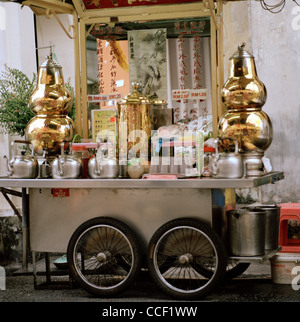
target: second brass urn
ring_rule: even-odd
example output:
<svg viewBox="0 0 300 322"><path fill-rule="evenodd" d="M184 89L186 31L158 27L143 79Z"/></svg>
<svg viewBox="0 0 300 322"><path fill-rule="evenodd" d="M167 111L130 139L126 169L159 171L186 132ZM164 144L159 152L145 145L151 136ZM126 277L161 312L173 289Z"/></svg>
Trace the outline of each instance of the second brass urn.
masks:
<svg viewBox="0 0 300 322"><path fill-rule="evenodd" d="M247 172L248 176L261 176L264 172L262 158L265 152L271 144L273 137L273 130L272 123L268 115L262 110L262 106L266 103L267 93L265 86L260 80L257 75L254 58L250 53L245 50L245 44L242 44L234 54L230 58L230 71L229 76L222 89L222 100L228 111L220 118L218 126L218 137L221 143L221 148L226 152L232 152L235 148L232 138L238 142L239 152L244 158L247 165Z"/></svg>

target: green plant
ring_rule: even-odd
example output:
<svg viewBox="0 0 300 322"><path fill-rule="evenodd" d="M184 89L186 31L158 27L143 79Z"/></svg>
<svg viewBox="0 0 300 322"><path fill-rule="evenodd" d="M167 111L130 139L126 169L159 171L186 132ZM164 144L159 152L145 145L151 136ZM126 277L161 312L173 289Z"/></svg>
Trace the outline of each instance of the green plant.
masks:
<svg viewBox="0 0 300 322"><path fill-rule="evenodd" d="M36 79L36 74L33 74L32 81L22 72L14 68L11 68L5 65L5 70L2 72L0 80L0 127L1 125L0 133L3 133L11 135L17 135L24 136L25 129L30 119L35 115L28 106L29 98L35 87Z"/></svg>
<svg viewBox="0 0 300 322"><path fill-rule="evenodd" d="M76 118L76 114L75 101L75 95L73 87L72 87L70 79L69 78L67 83L65 83L65 86L67 89L71 94L73 99L72 106L72 107L69 113L68 112L68 116L75 122Z"/></svg>

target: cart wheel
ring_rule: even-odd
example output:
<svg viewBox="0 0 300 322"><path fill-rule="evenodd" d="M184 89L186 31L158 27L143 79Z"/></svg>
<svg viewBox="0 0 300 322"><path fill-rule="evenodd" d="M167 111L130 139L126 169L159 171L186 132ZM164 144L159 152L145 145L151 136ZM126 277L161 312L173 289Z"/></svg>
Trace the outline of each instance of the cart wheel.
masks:
<svg viewBox="0 0 300 322"><path fill-rule="evenodd" d="M97 296L112 296L122 291L134 282L140 270L141 264L141 254L138 240L128 226L118 220L107 217L100 217L91 219L79 226L70 239L68 246L67 254L69 267L71 274L81 287L90 293Z"/></svg>
<svg viewBox="0 0 300 322"><path fill-rule="evenodd" d="M167 222L155 232L149 244L148 255L148 269L155 282L160 286L163 291L175 298L186 300L194 299L211 293L223 278L225 273L227 262L226 252L220 238L212 228L196 219L182 218ZM212 272L208 277L206 273L208 270Z"/></svg>
<svg viewBox="0 0 300 322"><path fill-rule="evenodd" d="M239 276L245 272L248 268L250 265L250 263L240 263L234 260L230 259L229 259L227 263L225 277L226 280L230 280L235 278ZM202 275L209 278L210 277L211 277L214 271L214 265L206 265L206 267L202 269Z"/></svg>
<svg viewBox="0 0 300 322"><path fill-rule="evenodd" d="M229 280L237 277L244 273L248 268L250 265L250 263L237 263L237 262L233 260L229 260L227 264L226 274L225 277Z"/></svg>

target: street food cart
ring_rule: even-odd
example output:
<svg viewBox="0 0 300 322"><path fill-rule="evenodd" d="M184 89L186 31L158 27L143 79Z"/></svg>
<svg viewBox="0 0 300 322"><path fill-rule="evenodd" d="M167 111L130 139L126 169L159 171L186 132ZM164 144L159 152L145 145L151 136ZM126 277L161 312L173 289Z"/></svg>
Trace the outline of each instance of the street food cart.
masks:
<svg viewBox="0 0 300 322"><path fill-rule="evenodd" d="M112 178L1 178L0 187L13 189L22 188L22 215L24 236L32 252L57 253L67 253L70 275L86 290L98 296L110 296L115 295L127 288L135 281L140 270L147 269L158 285L171 296L185 300L197 298L212 292L225 275L233 277L240 274L252 262L262 262L277 253L277 247L256 256L232 256L228 249L227 210L234 208L236 203L228 203L228 194L239 188L255 188L265 184L272 184L284 178L283 172L273 171L235 178L220 178L196 176L158 177L146 177L142 179ZM22 3L29 6L38 14L53 16L60 22L58 13L68 13L74 16L73 35L75 45L76 85L75 83L77 118L76 131L85 139L88 135L86 60L85 44L86 36L95 24L103 23L112 26L116 23L132 21L160 21L182 19L189 17L210 17L211 57L213 128L215 137L219 118L224 112L221 102L220 88L218 84L222 84L222 65L216 63L222 52L222 29L218 23L218 18L221 12L222 2L208 1L204 2L192 1L181 3L177 1L162 1L162 5L141 5L133 6L126 1L127 5L118 7L118 1L112 3L106 8L101 6L99 1L84 1L74 0L72 4L67 1L37 1L29 0ZM63 118L55 113L56 120ZM40 110L36 109L38 116ZM36 270L34 261L34 274Z"/></svg>

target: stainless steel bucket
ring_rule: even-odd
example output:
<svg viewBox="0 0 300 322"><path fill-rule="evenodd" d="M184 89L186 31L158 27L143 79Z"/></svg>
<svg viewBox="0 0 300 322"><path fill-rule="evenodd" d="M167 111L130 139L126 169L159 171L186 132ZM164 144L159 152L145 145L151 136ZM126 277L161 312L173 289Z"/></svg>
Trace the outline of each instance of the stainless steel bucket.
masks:
<svg viewBox="0 0 300 322"><path fill-rule="evenodd" d="M232 210L228 212L228 225L230 248L232 255L239 256L256 256L263 255L265 251L265 222L266 220L265 211L260 210L256 209L240 209L238 210Z"/></svg>
<svg viewBox="0 0 300 322"><path fill-rule="evenodd" d="M265 236L265 250L270 250L277 249L278 247L279 232L280 212L280 207L263 205L264 206L258 206L254 208L256 209L265 211L266 215Z"/></svg>

